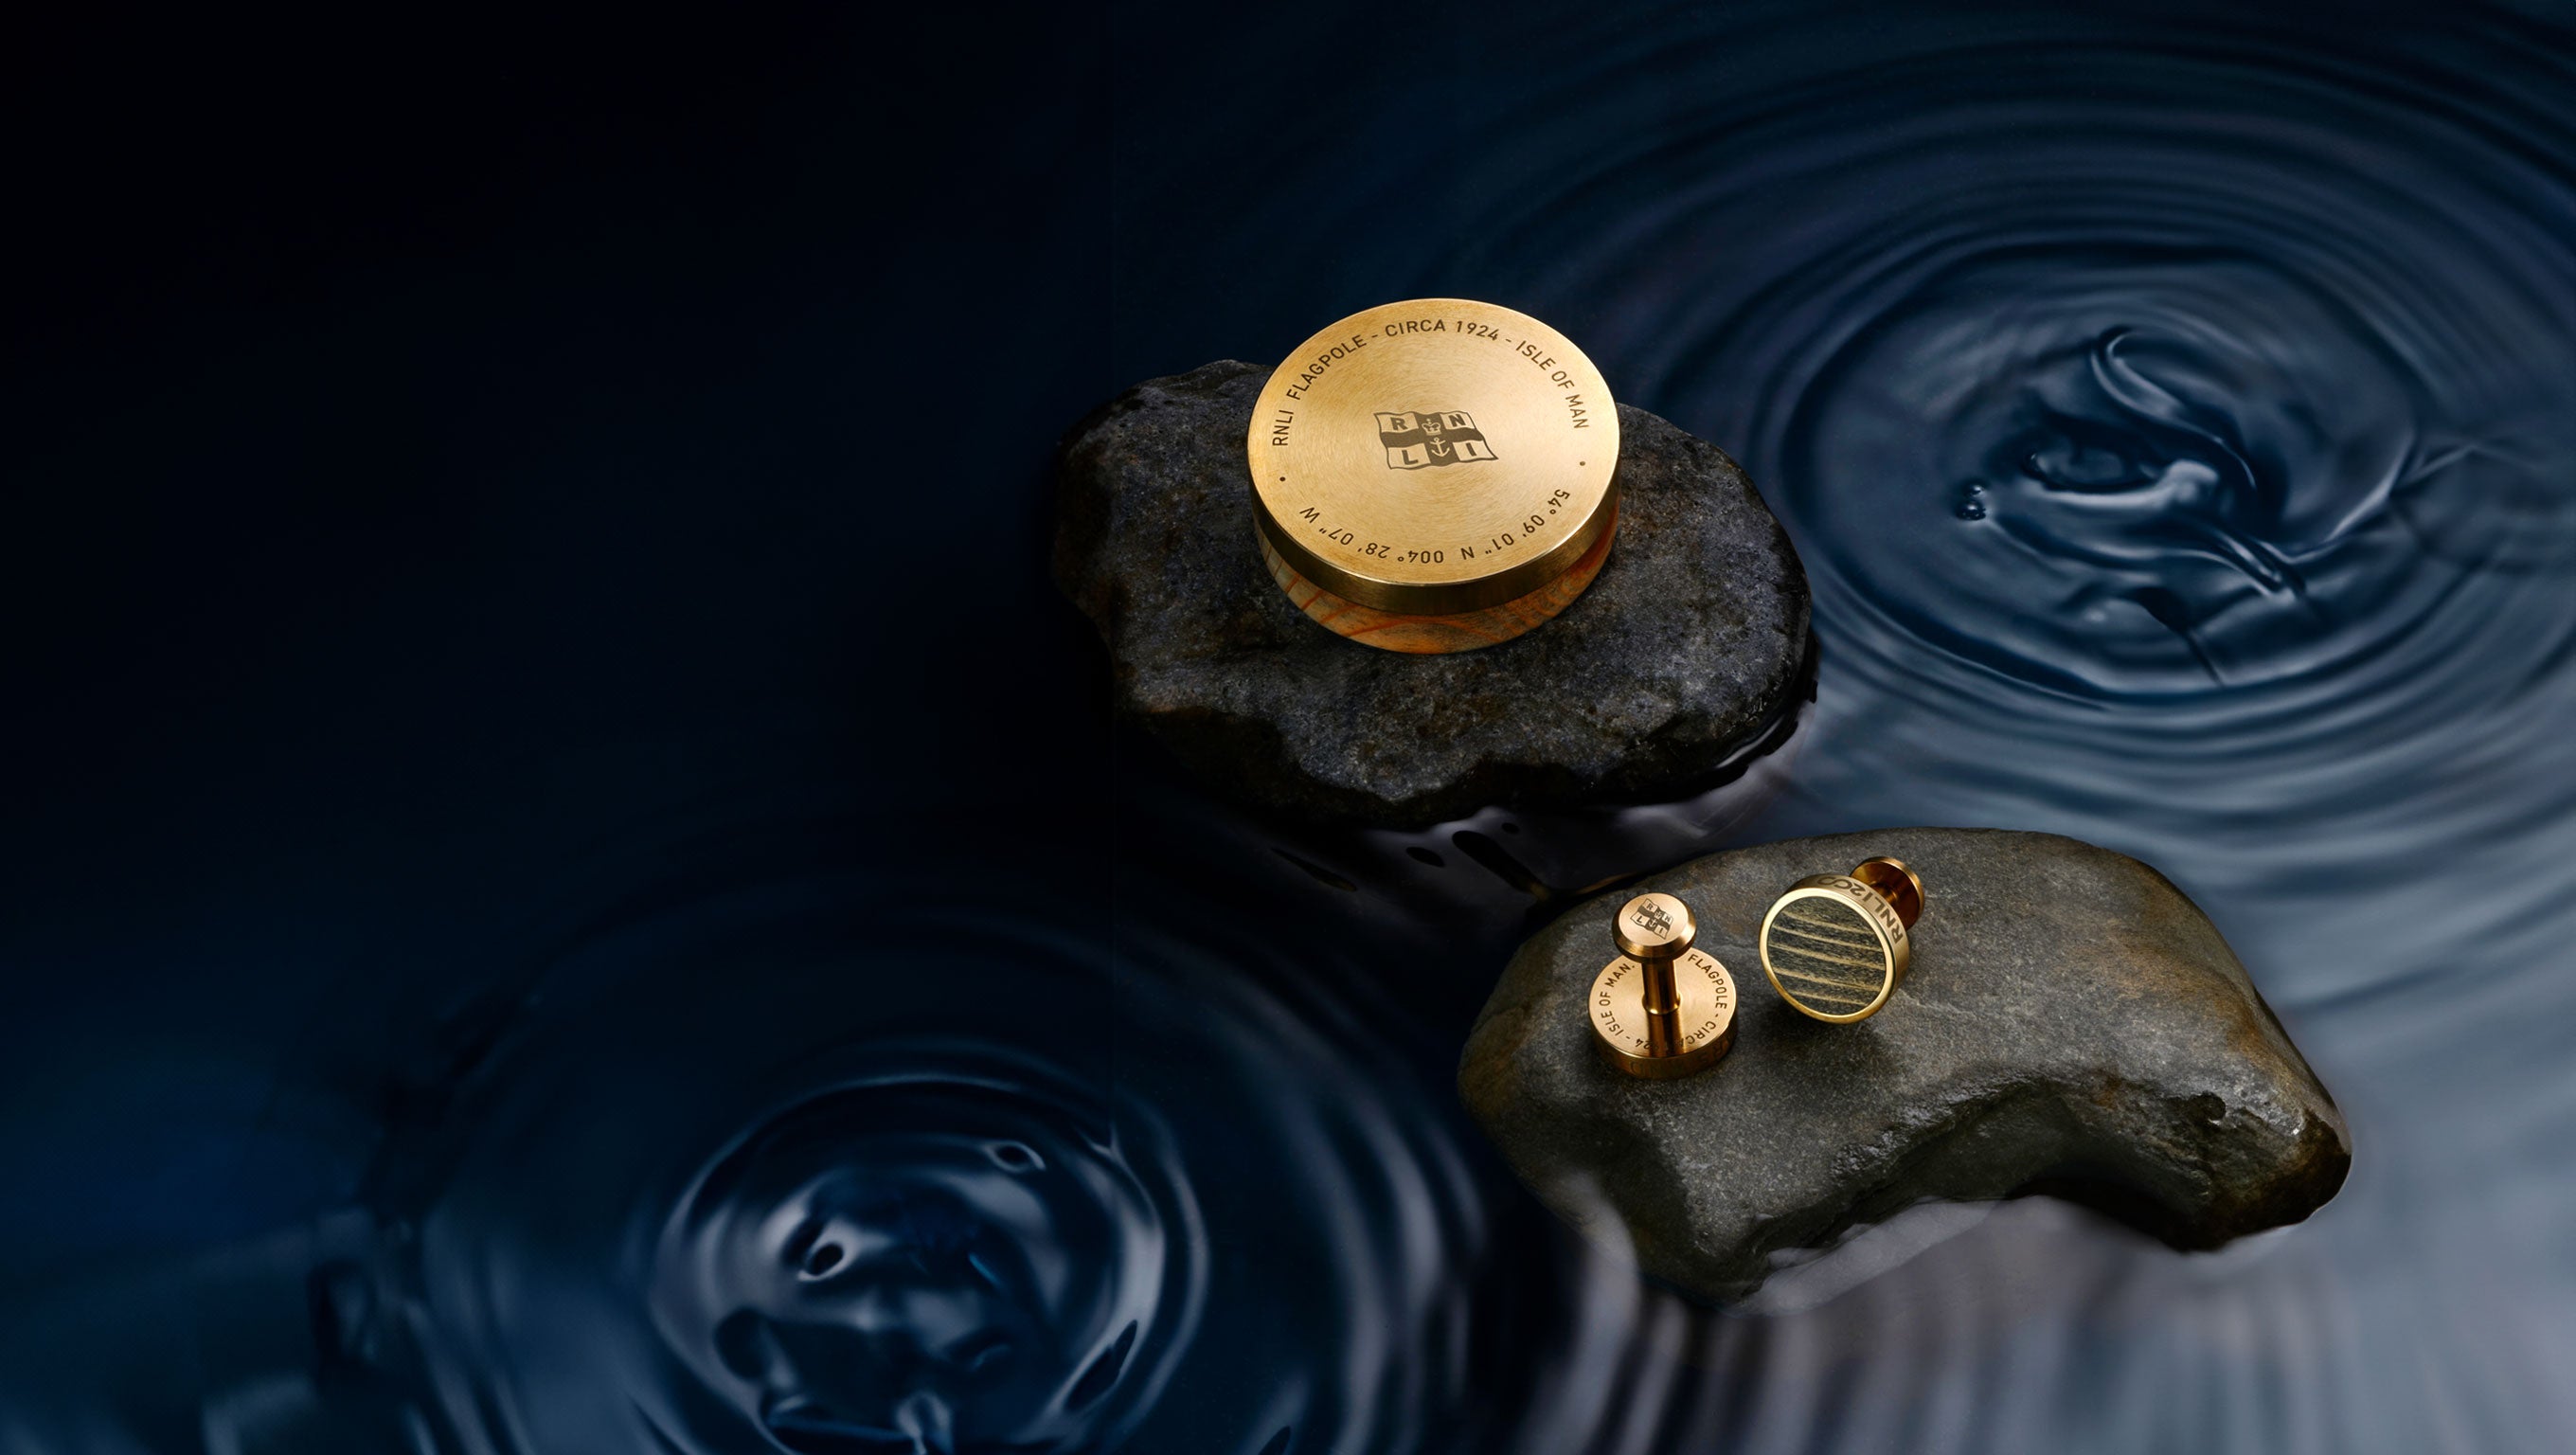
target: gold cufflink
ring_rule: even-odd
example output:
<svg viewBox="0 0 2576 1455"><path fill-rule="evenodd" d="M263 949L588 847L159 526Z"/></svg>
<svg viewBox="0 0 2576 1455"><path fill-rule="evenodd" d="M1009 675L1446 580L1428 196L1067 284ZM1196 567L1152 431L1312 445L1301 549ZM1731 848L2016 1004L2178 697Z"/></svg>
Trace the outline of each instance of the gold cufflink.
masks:
<svg viewBox="0 0 2576 1455"><path fill-rule="evenodd" d="M1601 970L1592 987L1589 1016L1603 1050L1622 1071L1648 1078L1676 1077L1703 1069L1725 1055L1734 1041L1736 996L1730 973L1713 957L1692 947L1697 925L1687 905L1671 894L1651 893L1629 900L1613 921L1613 939L1623 954Z"/></svg>
<svg viewBox="0 0 2576 1455"><path fill-rule="evenodd" d="M1812 1018L1837 1024L1862 1021L1880 1010L1910 968L1909 927L1917 921L1926 902L1921 880L1898 859L1877 857L1860 864L1849 875L1825 874L1802 878L1773 904L1760 927L1759 950L1765 973L1775 990L1791 1007Z"/></svg>

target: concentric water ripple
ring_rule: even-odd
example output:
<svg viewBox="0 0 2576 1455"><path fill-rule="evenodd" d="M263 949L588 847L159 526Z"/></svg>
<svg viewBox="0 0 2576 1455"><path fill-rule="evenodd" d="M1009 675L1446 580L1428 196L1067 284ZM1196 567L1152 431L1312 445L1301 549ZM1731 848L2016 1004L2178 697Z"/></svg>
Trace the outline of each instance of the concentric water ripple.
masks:
<svg viewBox="0 0 2576 1455"><path fill-rule="evenodd" d="M2217 7L1682 9L1506 34L1470 78L1347 115L1330 95L1277 96L1282 113L1332 114L1349 141L1267 174L1250 223L1336 239L1335 275L1378 280L1376 292L1497 296L1567 326L1623 393L1735 451L1792 530L1810 572L1824 652L1819 707L1789 799L1748 832L1763 837L1928 821L2058 830L2147 858L2209 907L2353 1116L2355 1177L2315 1224L2213 1260L2175 1260L2044 1205L1928 1233L1891 1228L1867 1282L1833 1279L1711 1327L1640 1297L1596 1373L1646 1401L1607 1400L1587 1438L1609 1449L2515 1449L2560 1445L2576 1414L2550 1370L2576 1359L2563 1177L2571 1083L2551 1034L2576 1008L2564 951L2576 929L2560 866L2576 847L2576 41L2504 12L2316 14ZM1188 269L1146 240L1139 273Z"/></svg>
<svg viewBox="0 0 2576 1455"><path fill-rule="evenodd" d="M1163 1380L1156 1360L1187 1341L1202 1254L1194 1212L1161 1129L1141 1111L1086 1127L1078 1096L1047 1084L1042 1066L971 1073L977 1050L961 1046L947 1055L915 1050L934 1069L911 1075L888 1068L861 1084L823 1089L767 1121L708 1168L691 1188L656 1245L652 1288L666 1351L690 1376L664 1387L706 1394L714 1408L674 1400L668 1418L716 1444L725 1429L754 1425L791 1450L820 1454L873 1444L895 1449L1068 1449L1117 1427L1114 1392L1144 1403Z"/></svg>
<svg viewBox="0 0 2576 1455"><path fill-rule="evenodd" d="M418 1172L418 1255L388 1295L448 1395L441 1419L531 1452L573 1449L1010 1452L1095 1450L1123 1443L1255 1452L1302 1429L1369 1448L1410 1448L1463 1417L1473 1274L1485 1244L1480 1192L1453 1148L1452 1116L1420 1117L1428 1093L1375 1025L1313 998L1335 975L1330 961L1287 964L1252 937L1206 942L1188 914L1132 937L1114 963L1033 892L887 898L881 888L840 879L658 913L547 969L429 1142L397 1148L393 1163ZM830 948L851 914L868 927L864 949Z"/></svg>
<svg viewBox="0 0 2576 1455"><path fill-rule="evenodd" d="M1823 713L1840 750L1811 754L1806 791L1839 824L1914 818L2057 828L2142 853L2231 911L2237 889L2268 907L2231 930L2296 923L2298 948L2265 964L2267 990L2292 1006L2460 960L2456 947L2510 943L2532 922L2501 861L2483 892L2419 889L2424 855L2454 856L2463 874L2506 842L2525 855L2560 835L2576 804L2564 736L2545 726L2568 704L2576 502L2566 483L2576 451L2576 199L2566 112L2529 103L2565 64L2454 38L2399 53L2332 36L2203 30L2189 39L2066 23L2056 35L1903 59L1808 83L1794 111L1715 107L1704 142L1676 142L1693 185L1655 210L1653 228L1580 260L1603 276L1648 275L1662 302L1647 386L1667 407L1739 449L1799 539L1830 652Z"/></svg>

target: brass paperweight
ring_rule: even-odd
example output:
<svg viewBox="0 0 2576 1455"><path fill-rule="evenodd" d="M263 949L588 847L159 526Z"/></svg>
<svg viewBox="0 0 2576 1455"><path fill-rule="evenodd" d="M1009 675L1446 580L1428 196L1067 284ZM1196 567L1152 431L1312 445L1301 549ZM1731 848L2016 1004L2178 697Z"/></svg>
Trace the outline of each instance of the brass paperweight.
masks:
<svg viewBox="0 0 2576 1455"><path fill-rule="evenodd" d="M1346 637L1393 651L1464 651L1515 637L1566 609L1603 566L1614 534L1619 430L1616 408L1603 378L1579 349L1540 321L1496 305L1457 299L1423 299L1371 307L1318 332L1273 372L1259 398L1246 440L1261 548L1274 577L1304 614Z"/></svg>
<svg viewBox="0 0 2576 1455"><path fill-rule="evenodd" d="M1910 968L1910 930L1926 904L1922 881L1900 861L1879 856L1860 864L1848 875L1813 875L1798 881L1772 905L1759 930L1759 952L1767 978L1789 1006L1817 1020L1842 1024L1866 1019L1879 1011Z"/></svg>
<svg viewBox="0 0 2576 1455"><path fill-rule="evenodd" d="M1697 925L1688 907L1676 896L1653 892L1630 900L1614 919L1613 938L1623 955L1603 968L1592 986L1589 1017L1603 1051L1619 1069L1638 1076L1658 1079L1685 1075L1707 1067L1726 1054L1734 1041L1736 998L1731 976L1717 959L1693 947Z"/></svg>

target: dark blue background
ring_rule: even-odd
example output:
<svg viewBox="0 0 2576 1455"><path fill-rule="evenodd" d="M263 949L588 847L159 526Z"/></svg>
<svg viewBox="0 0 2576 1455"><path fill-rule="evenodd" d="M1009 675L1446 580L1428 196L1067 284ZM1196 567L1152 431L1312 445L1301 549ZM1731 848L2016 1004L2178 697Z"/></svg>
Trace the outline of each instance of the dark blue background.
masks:
<svg viewBox="0 0 2576 1455"><path fill-rule="evenodd" d="M1044 583L1042 479L1052 438L1115 386L1106 16L1041 8L1016 16L543 19L42 19L9 48L15 267L8 330L0 615L10 644L0 1034L0 1257L16 1272L255 1230L344 1192L367 1145L370 1090L439 1009L617 878L649 881L660 839L831 819L850 853L901 865L961 843L991 861L1046 862L1105 821L1101 700L1079 623Z"/></svg>

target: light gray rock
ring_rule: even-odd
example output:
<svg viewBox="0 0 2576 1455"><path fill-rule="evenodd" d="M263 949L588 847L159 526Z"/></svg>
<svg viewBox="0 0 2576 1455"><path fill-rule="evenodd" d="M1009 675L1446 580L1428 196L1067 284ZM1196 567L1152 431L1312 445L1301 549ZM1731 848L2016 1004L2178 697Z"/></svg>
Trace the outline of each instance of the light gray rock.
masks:
<svg viewBox="0 0 2576 1455"><path fill-rule="evenodd" d="M1744 1299L1777 1263L1925 1200L1985 1201L2045 1191L2096 1207L2180 1249L2202 1249L2307 1217L2339 1189L2351 1161L2346 1123L2214 926L2172 883L2138 861L2057 835L1918 828L1774 843L1706 857L1578 907L1529 941L1512 959L1473 1029L1458 1070L1463 1100L1524 1181L1561 1216L1603 1243L1628 1246L1644 1271L1710 1301ZM1633 1079L1608 1066L1594 1046L1582 999L1612 950L1609 921L1625 898L1650 889L1678 894L1695 910L1703 946L1730 969L1742 1002L1736 1048L1709 1071L1669 1082ZM1909 977L1875 1018L1842 1027L1809 1020L1783 1005L1762 975L1755 939L1767 906L1796 879L1882 854L1905 860L1928 886Z"/></svg>
<svg viewBox="0 0 2576 1455"><path fill-rule="evenodd" d="M1260 557L1242 445L1266 368L1222 361L1130 389L1078 426L1060 449L1060 520L1054 568L1059 585L1095 623L1111 654L1119 706L1221 792L1309 820L1413 828L1493 805L1535 809L1617 801L1673 801L1699 791L1734 751L1764 735L1807 687L1809 594L1792 546L1741 471L1722 451L1643 411L1622 407L1621 523L1608 563L1584 595L1558 618L1509 643L1448 656L1379 652L1336 636L1303 617L1272 581Z"/></svg>

